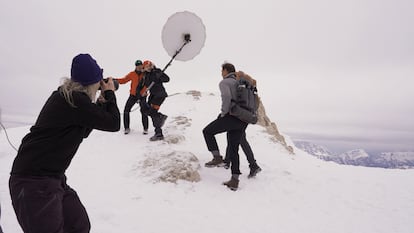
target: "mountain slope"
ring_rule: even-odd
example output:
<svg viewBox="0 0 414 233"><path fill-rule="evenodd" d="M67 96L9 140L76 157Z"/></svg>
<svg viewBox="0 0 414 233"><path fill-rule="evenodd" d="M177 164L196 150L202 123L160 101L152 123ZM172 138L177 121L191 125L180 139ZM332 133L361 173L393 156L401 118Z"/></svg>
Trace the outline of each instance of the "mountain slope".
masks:
<svg viewBox="0 0 414 233"><path fill-rule="evenodd" d="M78 193L88 212L92 225L92 232L101 233L123 232L127 233L146 232L168 232L172 233L201 232L238 232L242 233L263 232L299 233L306 232L328 232L333 233L358 232L387 233L391 232L412 233L414 210L413 188L414 170L392 170L373 168L343 166L318 160L299 150L295 150L294 155L287 150L286 146L274 141L274 135L270 135L265 127L258 125L249 125L247 132L247 137L263 170L255 179L247 179L248 167L244 154L240 152L242 172L239 191L232 192L220 184L230 178L230 171L222 168L206 168L202 165L211 159L211 155L207 150L201 131L219 112L221 98L218 94L192 92L185 94L171 95L160 110L169 116L165 126L166 141L148 142L149 135L142 135L139 110L131 113L132 133L126 136L121 132L113 133L94 131L85 139L67 172L68 182ZM15 153L0 134L0 198L2 213L0 222L6 233L21 233L11 206L7 185L8 175ZM9 136L16 146L28 131L28 127L9 129ZM172 179L180 176L176 169L178 165L186 171L184 178L194 177L194 183L184 179ZM218 143L223 153L226 145L225 135L218 135ZM292 144L288 137L284 137L288 146ZM192 172L200 174L198 180Z"/></svg>
<svg viewBox="0 0 414 233"><path fill-rule="evenodd" d="M331 161L335 162L339 164L361 166L369 167L390 168L404 169L409 168L414 168L414 152L383 152L377 155L368 154L365 150L361 149L357 149L348 151L340 154L335 154L331 152L326 148L320 145L305 141L294 141L295 146L300 149L320 159L327 161Z"/></svg>

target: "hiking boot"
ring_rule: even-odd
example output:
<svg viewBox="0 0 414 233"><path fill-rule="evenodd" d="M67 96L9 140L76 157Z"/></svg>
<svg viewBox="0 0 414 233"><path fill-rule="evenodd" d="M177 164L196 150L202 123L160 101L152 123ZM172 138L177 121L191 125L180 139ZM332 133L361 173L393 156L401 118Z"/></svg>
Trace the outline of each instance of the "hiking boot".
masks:
<svg viewBox="0 0 414 233"><path fill-rule="evenodd" d="M258 165L254 166L250 168L250 172L248 176L248 178L252 178L256 176L258 172L259 174L259 172L263 170L258 166L256 166Z"/></svg>
<svg viewBox="0 0 414 233"><path fill-rule="evenodd" d="M148 133L148 129L144 129L143 132L144 135L147 135Z"/></svg>
<svg viewBox="0 0 414 233"><path fill-rule="evenodd" d="M224 165L223 161L222 156L214 156L214 158L210 161L206 163L205 162L205 167L219 167Z"/></svg>
<svg viewBox="0 0 414 233"><path fill-rule="evenodd" d="M163 140L164 138L165 137L161 134L156 134L150 138L150 141L154 141Z"/></svg>
<svg viewBox="0 0 414 233"><path fill-rule="evenodd" d="M223 185L227 186L227 187L233 191L236 191L238 189L239 181L239 180L232 177L229 181L223 183Z"/></svg>
<svg viewBox="0 0 414 233"><path fill-rule="evenodd" d="M224 161L224 166L223 166L225 169L229 169L230 167L230 162Z"/></svg>
<svg viewBox="0 0 414 233"><path fill-rule="evenodd" d="M164 126L162 125L164 125L166 120L168 117L169 116L159 113L161 114L160 117L160 128Z"/></svg>
<svg viewBox="0 0 414 233"><path fill-rule="evenodd" d="M127 127L124 131L124 134L129 134L130 133L130 129L128 128Z"/></svg>

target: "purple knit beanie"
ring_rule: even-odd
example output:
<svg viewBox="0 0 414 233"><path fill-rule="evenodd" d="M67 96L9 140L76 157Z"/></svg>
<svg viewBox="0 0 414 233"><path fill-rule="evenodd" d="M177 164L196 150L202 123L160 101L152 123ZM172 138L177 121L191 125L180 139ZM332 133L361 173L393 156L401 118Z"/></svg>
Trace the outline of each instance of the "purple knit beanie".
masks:
<svg viewBox="0 0 414 233"><path fill-rule="evenodd" d="M92 58L89 54L80 54L75 57L74 57L72 61L71 74L71 78L72 80L81 84L85 86L96 83L103 79L103 71L96 62L96 60Z"/></svg>

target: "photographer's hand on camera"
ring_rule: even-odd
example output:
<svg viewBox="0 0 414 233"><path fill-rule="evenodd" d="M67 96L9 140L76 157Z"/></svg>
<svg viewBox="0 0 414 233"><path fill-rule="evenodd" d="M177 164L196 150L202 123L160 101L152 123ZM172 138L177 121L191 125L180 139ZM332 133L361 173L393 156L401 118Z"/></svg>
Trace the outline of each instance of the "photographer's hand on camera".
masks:
<svg viewBox="0 0 414 233"><path fill-rule="evenodd" d="M98 98L97 101L98 104L103 104L107 102L103 95L103 93L101 93Z"/></svg>
<svg viewBox="0 0 414 233"><path fill-rule="evenodd" d="M114 82L112 77L110 77L100 81L101 88L102 92L106 92L104 91L109 90L115 91L115 87Z"/></svg>

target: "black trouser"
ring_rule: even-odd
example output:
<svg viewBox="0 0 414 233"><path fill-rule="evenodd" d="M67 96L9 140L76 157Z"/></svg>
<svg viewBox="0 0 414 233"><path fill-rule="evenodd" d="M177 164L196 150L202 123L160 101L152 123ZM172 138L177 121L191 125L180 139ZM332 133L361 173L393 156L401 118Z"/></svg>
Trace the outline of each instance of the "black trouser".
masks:
<svg viewBox="0 0 414 233"><path fill-rule="evenodd" d="M240 141L240 145L243 151L244 152L249 163L249 167L252 168L256 166L257 166L255 158L252 150L246 138L246 134L244 131ZM229 154L230 154L229 150L229 146L227 146L226 150L226 154L225 159L224 159L226 163L230 163L230 158ZM229 140L229 134L227 134L227 140Z"/></svg>
<svg viewBox="0 0 414 233"><path fill-rule="evenodd" d="M87 213L76 192L66 184L66 178L36 177L30 177L16 176L12 175L9 181L9 185L12 202L13 207L20 225L25 233L86 233L90 232L90 222Z"/></svg>
<svg viewBox="0 0 414 233"><path fill-rule="evenodd" d="M143 129L146 130L148 129L149 122L148 121L148 117L146 113L147 109L146 97L139 97L132 95L130 95L125 105L124 112L124 128L126 129L130 128L130 112L135 103L139 100L140 108L142 119L142 121Z"/></svg>
<svg viewBox="0 0 414 233"><path fill-rule="evenodd" d="M232 174L240 174L239 163L239 157L238 150L242 136L248 124L244 122L233 116L227 115L226 116L218 118L206 126L203 130L203 134L209 151L217 151L219 150L215 135L220 133L227 132L228 136L227 139L228 149L227 149L231 163L231 168Z"/></svg>
<svg viewBox="0 0 414 233"><path fill-rule="evenodd" d="M159 109L162 103L164 102L165 98L165 97L150 95L148 101L149 108L148 115L151 116L154 128L155 128L155 134L158 135L162 135L162 131L161 126L162 122L161 117L163 114L159 112Z"/></svg>
<svg viewBox="0 0 414 233"><path fill-rule="evenodd" d="M0 205L0 221L1 219L1 203ZM0 224L0 233L4 233L3 232Z"/></svg>

